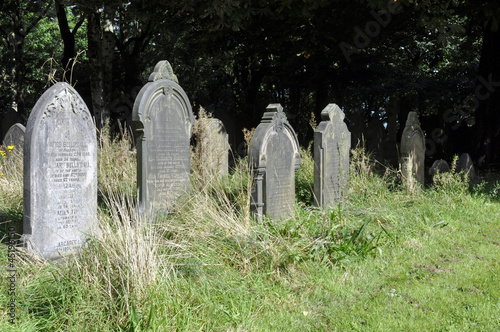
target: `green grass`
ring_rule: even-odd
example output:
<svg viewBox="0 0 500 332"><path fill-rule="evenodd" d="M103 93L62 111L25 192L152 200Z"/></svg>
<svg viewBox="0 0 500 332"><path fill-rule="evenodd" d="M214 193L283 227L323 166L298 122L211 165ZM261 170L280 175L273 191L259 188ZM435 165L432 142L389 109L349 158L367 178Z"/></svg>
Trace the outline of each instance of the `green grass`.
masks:
<svg viewBox="0 0 500 332"><path fill-rule="evenodd" d="M297 201L295 218L280 221L266 220L259 224L250 217L249 204L251 181L245 159L240 162L227 178L203 178L193 173L191 197L167 218L153 218L135 213L135 155L129 138L112 140L106 132L102 134L99 155L99 217L102 233L91 240L84 253L62 263L54 264L35 259L21 251L17 252L16 323L10 324L4 310L9 299L6 275L7 245L0 245L0 264L3 270L0 285L0 331L382 331L494 331L500 328L500 183L494 174L486 174L483 181L471 186L459 176L443 174L425 189L405 187L395 170L388 170L382 175L377 174L363 151L354 149L351 164L350 191L347 199L327 209L311 206L313 163L309 152L302 150L303 168L297 175ZM0 215L4 236L7 222L21 223L22 219L22 172L19 164L0 178Z"/></svg>

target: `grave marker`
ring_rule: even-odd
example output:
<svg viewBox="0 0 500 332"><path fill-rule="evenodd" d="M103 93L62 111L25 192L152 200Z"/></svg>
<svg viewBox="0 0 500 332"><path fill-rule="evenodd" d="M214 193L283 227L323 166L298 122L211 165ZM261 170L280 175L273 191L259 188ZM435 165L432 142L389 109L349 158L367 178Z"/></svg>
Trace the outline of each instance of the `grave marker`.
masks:
<svg viewBox="0 0 500 332"><path fill-rule="evenodd" d="M335 104L330 104L321 112L322 121L318 126L314 136L314 197L316 206L326 206L341 198L347 194L349 179L349 152L351 144L351 135L344 120L345 116L339 107Z"/></svg>
<svg viewBox="0 0 500 332"><path fill-rule="evenodd" d="M295 171L300 168L300 152L297 138L295 132L288 122L281 104L270 104L267 108L259 125L256 129L250 142L249 157L249 165L253 172L253 183L251 208L257 220L262 220L264 215L276 219L293 217L295 213Z"/></svg>
<svg viewBox="0 0 500 332"><path fill-rule="evenodd" d="M473 162L469 154L468 153L465 153L461 154L457 162L456 173L464 172L462 173L467 176L469 180L470 181L475 179L475 172Z"/></svg>
<svg viewBox="0 0 500 332"><path fill-rule="evenodd" d="M199 159L201 166L201 170L206 174L210 176L223 176L228 174L228 152L229 148L228 137L224 124L219 119L211 118L203 118L199 120L203 128L202 131L202 137L199 137L198 145Z"/></svg>
<svg viewBox="0 0 500 332"><path fill-rule="evenodd" d="M414 177L414 179L422 185L424 185L424 178L425 174L424 172L425 150L425 140L424 133L420 127L418 117L416 112L409 112L405 127L402 134L401 141L401 163L403 176L408 177Z"/></svg>
<svg viewBox="0 0 500 332"><path fill-rule="evenodd" d="M16 123L10 127L5 136L3 140L3 146L8 147L12 146L15 148L11 152L12 156L8 158L13 157L21 159L23 154L24 142L25 133L26 129L25 126L19 123Z"/></svg>
<svg viewBox="0 0 500 332"><path fill-rule="evenodd" d="M429 175L433 176L438 173L438 172L442 174L442 173L449 172L450 170L449 164L444 160L442 159L441 159L434 161L434 162L429 170Z"/></svg>
<svg viewBox="0 0 500 332"><path fill-rule="evenodd" d="M173 209L174 205L180 202L188 196L190 189L190 140L194 119L189 100L184 91L179 85L170 65L167 61L160 61L149 78L149 82L140 90L133 107L132 119L136 128L135 132L137 151L137 185L139 192L140 208L142 212L159 212L167 214Z"/></svg>
<svg viewBox="0 0 500 332"><path fill-rule="evenodd" d="M65 83L57 83L46 91L37 102L31 113L27 124L24 149L24 211L22 240L28 249L47 259L54 259L78 252L83 247L88 235L96 231L98 226L97 211L97 153L96 130L87 106L74 88Z"/></svg>

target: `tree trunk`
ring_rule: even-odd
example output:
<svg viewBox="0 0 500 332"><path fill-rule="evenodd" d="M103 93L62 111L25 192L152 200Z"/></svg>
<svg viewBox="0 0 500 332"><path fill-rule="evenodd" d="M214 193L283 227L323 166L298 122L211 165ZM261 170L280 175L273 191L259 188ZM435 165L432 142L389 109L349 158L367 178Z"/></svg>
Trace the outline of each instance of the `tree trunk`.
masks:
<svg viewBox="0 0 500 332"><path fill-rule="evenodd" d="M109 116L109 111L105 108L104 89L103 67L102 56L102 52L101 48L102 44L101 39L100 14L97 12L91 12L88 16L88 26L87 30L88 44L88 54L90 66L90 80L93 112L97 127L102 128Z"/></svg>
<svg viewBox="0 0 500 332"><path fill-rule="evenodd" d="M475 158L483 159L487 166L500 167L500 61L500 31L492 31L490 22L483 30L483 42L479 70L478 83L475 91L476 99L479 104L476 110L476 145L478 153Z"/></svg>

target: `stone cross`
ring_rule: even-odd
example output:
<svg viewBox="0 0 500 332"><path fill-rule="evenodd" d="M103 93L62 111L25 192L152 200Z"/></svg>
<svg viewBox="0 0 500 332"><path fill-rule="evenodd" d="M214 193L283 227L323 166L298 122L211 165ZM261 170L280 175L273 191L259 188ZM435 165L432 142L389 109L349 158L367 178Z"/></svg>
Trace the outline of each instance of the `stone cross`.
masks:
<svg viewBox="0 0 500 332"><path fill-rule="evenodd" d="M402 134L401 141L401 160L402 172L404 177L412 177L422 185L424 185L425 177L424 169L425 153L425 138L424 133L420 127L420 123L416 112L409 112L405 127Z"/></svg>
<svg viewBox="0 0 500 332"><path fill-rule="evenodd" d="M167 61L160 61L149 78L149 82L141 89L134 103L132 118L135 128L135 134L137 150L137 185L139 193L140 207L141 212L169 214L175 205L186 199L190 190L190 141L194 119L190 103L184 91L179 85L170 65Z"/></svg>
<svg viewBox="0 0 500 332"><path fill-rule="evenodd" d="M344 114L336 104L329 104L321 113L322 120L318 126L314 135L314 198L316 206L327 206L343 197L347 195L349 179L349 154L351 143L351 135L344 120Z"/></svg>
<svg viewBox="0 0 500 332"><path fill-rule="evenodd" d="M97 153L96 130L87 106L75 89L66 83L57 83L47 90L37 102L31 113L27 124L24 149L24 202L23 235L21 239L28 249L47 259L54 259L78 252L85 245L86 239L98 230L97 207Z"/></svg>
<svg viewBox="0 0 500 332"><path fill-rule="evenodd" d="M295 216L295 171L299 169L301 160L299 146L295 132L288 122L281 104L270 104L267 108L259 125L256 129L250 142L249 155L249 165L253 173L253 180L251 208L256 219L262 221L264 214L273 219L287 218Z"/></svg>

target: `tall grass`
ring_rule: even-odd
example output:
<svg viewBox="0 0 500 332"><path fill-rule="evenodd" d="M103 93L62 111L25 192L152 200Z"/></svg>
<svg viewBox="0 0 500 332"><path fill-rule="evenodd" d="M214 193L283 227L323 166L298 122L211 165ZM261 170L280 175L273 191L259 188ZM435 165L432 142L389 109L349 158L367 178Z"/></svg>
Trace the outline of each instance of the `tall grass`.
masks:
<svg viewBox="0 0 500 332"><path fill-rule="evenodd" d="M500 213L495 185L483 184L470 193L468 184L457 174L441 174L428 189L409 192L395 170L387 169L382 174L362 149L351 150L349 198L330 207L312 207L313 160L309 149L301 150L303 164L296 176L297 198L295 218L256 222L250 214L251 177L246 158L239 160L227 176L221 177L193 170L191 178L191 195L171 215L161 217L139 214L136 189L136 156L131 136L111 137L107 129L100 132L98 176L99 188L98 216L100 231L93 236L82 253L56 264L32 257L21 250L17 254L18 318L13 326L2 317L0 324L1 331L70 331L74 330L125 331L156 331L353 330L449 329L451 320L468 328L474 327L474 323L487 330L499 322L497 275L499 269L493 254L497 248ZM22 217L22 172L19 166L0 179L0 211L5 218L20 221ZM8 302L5 277L0 284L0 302ZM6 248L1 247L0 262L6 264ZM452 300L443 301L444 294ZM430 289L441 297L433 296Z"/></svg>

